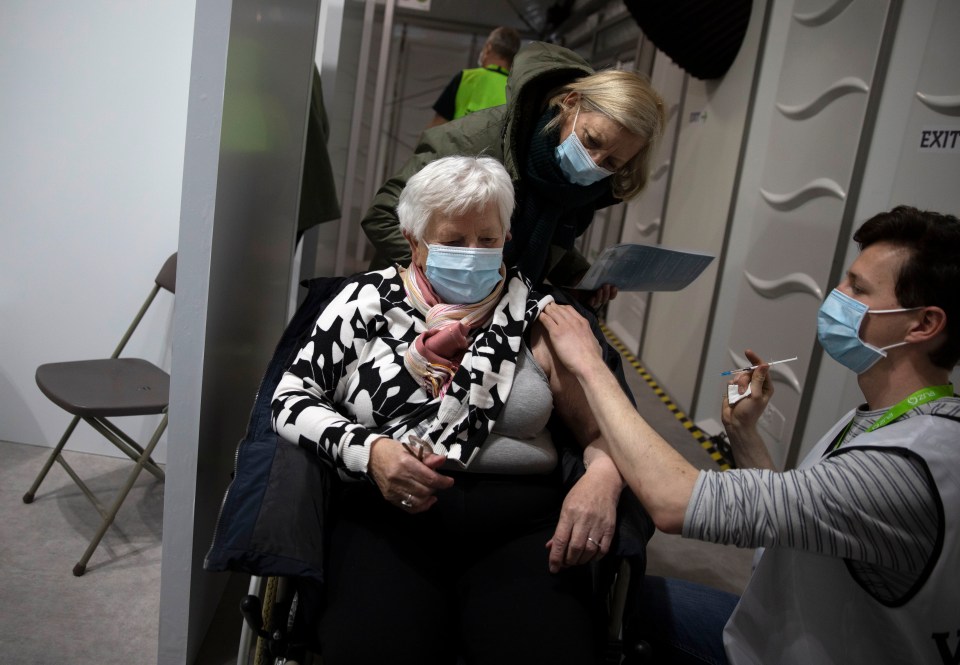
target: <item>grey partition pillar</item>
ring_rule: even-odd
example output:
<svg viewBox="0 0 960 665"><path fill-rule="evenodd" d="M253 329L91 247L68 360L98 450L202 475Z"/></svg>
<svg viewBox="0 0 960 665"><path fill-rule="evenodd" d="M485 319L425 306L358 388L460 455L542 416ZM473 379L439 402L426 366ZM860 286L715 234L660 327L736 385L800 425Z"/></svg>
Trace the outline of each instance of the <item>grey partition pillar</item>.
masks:
<svg viewBox="0 0 960 665"><path fill-rule="evenodd" d="M202 561L211 539L223 492L230 479L236 446L244 430L258 382L286 320L303 150L320 1L276 0L268 4L251 0L204 0L196 8L181 208L177 293L173 327L172 375L167 478L165 493L158 664L193 663L226 584L226 575L203 572Z"/></svg>

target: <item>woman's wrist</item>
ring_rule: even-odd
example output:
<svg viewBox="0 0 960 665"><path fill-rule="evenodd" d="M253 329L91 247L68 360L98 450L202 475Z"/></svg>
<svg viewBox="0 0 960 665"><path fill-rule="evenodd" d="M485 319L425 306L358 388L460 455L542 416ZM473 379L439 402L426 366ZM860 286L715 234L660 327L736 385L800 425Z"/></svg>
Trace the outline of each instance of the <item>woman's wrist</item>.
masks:
<svg viewBox="0 0 960 665"><path fill-rule="evenodd" d="M625 482L612 459L605 455L602 456L598 455L589 460L585 460L586 473L603 481L605 485L617 489L617 493L625 487Z"/></svg>

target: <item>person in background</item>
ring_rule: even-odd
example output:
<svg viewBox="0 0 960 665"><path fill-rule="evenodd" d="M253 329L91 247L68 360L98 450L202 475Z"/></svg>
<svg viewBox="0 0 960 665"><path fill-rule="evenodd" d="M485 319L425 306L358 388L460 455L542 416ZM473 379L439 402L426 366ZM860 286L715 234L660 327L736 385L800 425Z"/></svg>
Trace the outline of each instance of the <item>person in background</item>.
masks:
<svg viewBox="0 0 960 665"><path fill-rule="evenodd" d="M960 429L960 401L948 379L960 355L960 219L901 206L868 219L853 235L861 250L840 285L823 301L818 316L818 340L828 355L855 373L865 401L825 434L797 469L777 473L756 425L774 390L762 358L748 351L747 358L760 366L736 380L742 399L723 406L722 418L741 469L724 472L696 471L622 400L616 383L598 359L596 344L583 319L564 306L550 305L541 316L553 350L579 380L597 418L613 459L660 529L692 538L764 550L742 597L675 580L653 580L644 587L643 602L650 608L643 622L656 659L678 663L937 663L956 663L960 652Z"/></svg>
<svg viewBox="0 0 960 665"><path fill-rule="evenodd" d="M537 286L548 280L554 286L574 289L590 265L574 248L575 241L590 225L597 209L635 197L646 185L651 157L665 123L664 104L647 79L633 72L614 70L595 72L585 60L566 48L535 41L518 51L507 85L507 105L481 110L450 123L425 131L413 155L397 174L388 179L381 187L361 223L376 252L370 266L373 270L410 262L410 248L399 227L396 208L398 198L408 179L426 164L441 156L456 154L487 155L500 161L509 173L516 192L516 205L511 228L512 237L504 248L505 265L517 268ZM608 284L595 291L576 293L578 301L596 308L615 295L615 289Z"/></svg>
<svg viewBox="0 0 960 665"><path fill-rule="evenodd" d="M577 383L551 357L537 315L553 298L534 291L520 274L503 266L502 249L508 237L514 200L511 180L502 165L490 157L447 157L430 163L410 179L397 204L401 227L412 251L410 263L352 277L324 310L276 389L272 404L274 429L286 441L313 451L339 473L331 492L323 612L318 631L324 664L455 663L458 653L469 663L494 665L541 662L581 665L597 662L590 569L582 565L602 558L614 544L623 479L597 439L600 433ZM568 487L558 449L571 444L581 453L581 476ZM555 412L566 426L559 432L547 424Z"/></svg>
<svg viewBox="0 0 960 665"><path fill-rule="evenodd" d="M482 109L502 105L506 102L505 90L508 76L515 56L520 47L520 35L511 27L498 27L491 32L481 50L478 60L478 67L460 71L451 80L433 105L434 116L427 128L443 124Z"/></svg>

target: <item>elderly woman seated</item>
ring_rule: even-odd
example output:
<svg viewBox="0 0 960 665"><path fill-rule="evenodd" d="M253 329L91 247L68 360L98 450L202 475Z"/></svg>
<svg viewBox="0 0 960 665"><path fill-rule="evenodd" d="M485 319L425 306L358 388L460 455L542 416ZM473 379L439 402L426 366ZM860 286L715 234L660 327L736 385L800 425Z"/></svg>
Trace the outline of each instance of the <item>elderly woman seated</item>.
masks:
<svg viewBox="0 0 960 665"><path fill-rule="evenodd" d="M613 538L623 479L603 448L601 434L579 386L553 357L537 315L553 298L535 293L520 274L503 266L502 256L515 200L511 180L501 164L492 158L448 157L432 162L410 179L399 200L398 215L413 256L411 263L351 278L320 315L311 334L279 384L273 399L274 428L285 440L309 448L340 472L331 498L324 607L318 633L325 665L371 663L455 663L459 654L469 663L551 662L584 664L596 662L587 563L605 555ZM586 471L567 493L547 423L555 410L582 445Z"/></svg>

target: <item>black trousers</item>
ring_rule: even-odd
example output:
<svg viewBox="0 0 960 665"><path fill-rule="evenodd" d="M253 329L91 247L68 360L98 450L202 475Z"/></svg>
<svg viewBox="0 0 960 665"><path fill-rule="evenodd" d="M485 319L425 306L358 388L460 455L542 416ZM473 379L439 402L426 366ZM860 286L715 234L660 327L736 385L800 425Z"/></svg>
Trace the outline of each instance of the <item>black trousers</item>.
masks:
<svg viewBox="0 0 960 665"><path fill-rule="evenodd" d="M580 665L596 663L596 647L590 613L590 572L582 566L551 575L545 544L553 535L565 491L556 476L486 476L458 473L453 487L438 495L438 502L424 514L410 515L384 501L377 488L369 483L344 484L338 490L332 512L335 517L330 538L325 607L318 630L324 665L453 664L460 658L469 665L499 665L544 663Z"/></svg>

